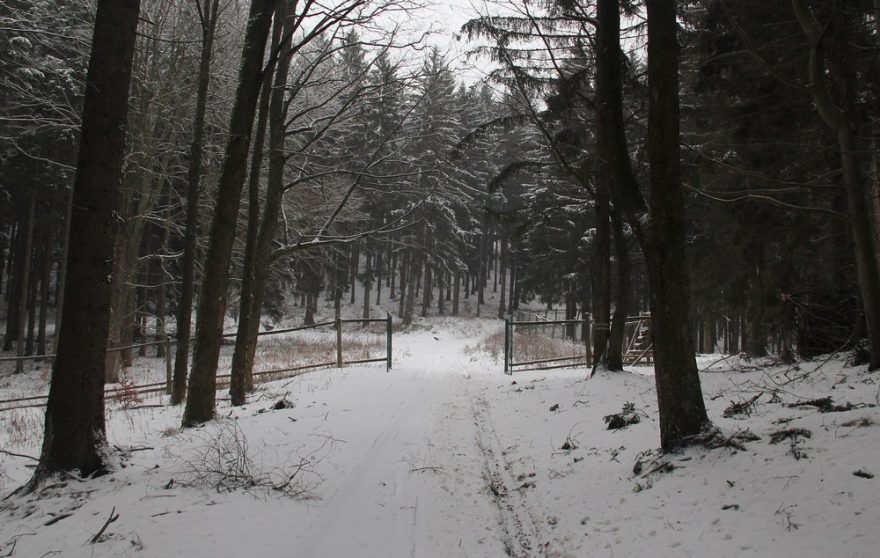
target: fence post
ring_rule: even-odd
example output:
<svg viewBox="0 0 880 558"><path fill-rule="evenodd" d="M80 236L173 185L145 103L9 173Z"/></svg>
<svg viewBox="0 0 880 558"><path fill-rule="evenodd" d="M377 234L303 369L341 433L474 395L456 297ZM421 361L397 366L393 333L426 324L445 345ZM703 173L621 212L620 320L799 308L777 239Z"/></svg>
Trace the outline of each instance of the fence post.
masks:
<svg viewBox="0 0 880 558"><path fill-rule="evenodd" d="M386 368L386 372L392 368L392 317L390 313L387 313L386 322L386 351L387 357Z"/></svg>
<svg viewBox="0 0 880 558"><path fill-rule="evenodd" d="M342 324L341 317L337 316L335 320L336 333L336 337L337 355L336 362L337 368L343 368L342 347Z"/></svg>
<svg viewBox="0 0 880 558"><path fill-rule="evenodd" d="M166 394L170 395L172 392L172 386L173 366L171 354L171 337L166 335L164 342L164 350L166 374Z"/></svg>
<svg viewBox="0 0 880 558"><path fill-rule="evenodd" d="M509 365L510 347L510 320L506 316L505 320L504 339L504 374L511 374Z"/></svg>

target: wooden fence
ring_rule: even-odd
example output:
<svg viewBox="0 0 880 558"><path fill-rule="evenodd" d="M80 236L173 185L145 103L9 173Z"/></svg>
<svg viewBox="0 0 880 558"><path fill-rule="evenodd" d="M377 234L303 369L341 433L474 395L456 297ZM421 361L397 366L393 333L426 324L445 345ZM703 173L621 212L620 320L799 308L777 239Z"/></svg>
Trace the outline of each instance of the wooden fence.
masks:
<svg viewBox="0 0 880 558"><path fill-rule="evenodd" d="M263 383L280 379L294 377L318 369L377 362L386 362L386 372L392 368L392 318L389 313L386 318L372 319L336 319L309 325L257 333L259 337L275 335L332 326L336 329L336 353L333 359L323 362L262 371L253 373L255 383ZM343 357L343 348L342 333L343 325L350 323L366 324L371 323L384 323L386 331L386 355L382 357L345 361ZM162 340L110 348L107 352L128 350L164 344L166 381L161 382L105 388L105 398L128 394L135 396L157 393L170 394L173 370L172 341L171 336ZM46 407L48 394L18 398L0 400L0 412L26 408ZM0 362L53 359L56 355L33 355L21 357L0 357ZM223 389L228 387L232 374L217 374L217 389ZM235 338L237 332L223 334L223 338Z"/></svg>

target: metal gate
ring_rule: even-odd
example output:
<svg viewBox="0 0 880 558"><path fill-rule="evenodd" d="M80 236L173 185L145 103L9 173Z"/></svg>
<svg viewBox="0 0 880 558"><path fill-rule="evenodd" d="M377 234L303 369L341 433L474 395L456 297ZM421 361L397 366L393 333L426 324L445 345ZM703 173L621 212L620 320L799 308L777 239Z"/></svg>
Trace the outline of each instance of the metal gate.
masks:
<svg viewBox="0 0 880 558"><path fill-rule="evenodd" d="M557 320L538 320L534 321L516 320L509 317L505 319L504 352L504 374L512 375L514 368L525 369L549 369L573 367L583 365L588 367L592 365L591 340L592 336L592 323L590 319ZM580 328L583 353L572 355L533 359L519 362L514 362L514 335L517 328L532 329L539 327L545 328L548 326L552 327L559 326L566 328Z"/></svg>

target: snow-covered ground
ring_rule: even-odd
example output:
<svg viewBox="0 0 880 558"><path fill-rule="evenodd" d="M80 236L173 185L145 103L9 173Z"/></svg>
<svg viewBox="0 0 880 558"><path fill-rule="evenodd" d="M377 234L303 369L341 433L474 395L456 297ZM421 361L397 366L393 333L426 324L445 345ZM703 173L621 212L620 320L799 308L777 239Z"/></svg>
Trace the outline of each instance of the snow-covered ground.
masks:
<svg viewBox="0 0 880 558"><path fill-rule="evenodd" d="M138 409L109 405L108 434L117 465L112 475L87 481L67 480L45 486L38 495L7 497L0 511L0 556L153 556L456 557L710 556L875 557L880 547L880 479L870 476L880 474L880 376L835 359L773 367L710 355L701 360L704 394L713 421L721 430L713 449L694 447L678 454L660 455L654 384L648 366L617 374L599 372L589 381L583 368L501 374L502 365L474 347L501 324L496 320L437 318L394 336L394 370L375 365L320 371L262 386L247 406L235 410L221 400L218 420L201 428L178 432L181 411L147 399ZM0 412L0 462L0 488L4 496L29 478L34 460L40 449L41 410ZM36 371L29 382L0 377L0 400L46 384ZM604 418L624 410L641 421L617 430L607 430ZM254 483L228 491L242 470ZM271 408L285 397L293 407ZM737 402L740 413L722 415ZM831 396L830 404L812 401Z"/></svg>

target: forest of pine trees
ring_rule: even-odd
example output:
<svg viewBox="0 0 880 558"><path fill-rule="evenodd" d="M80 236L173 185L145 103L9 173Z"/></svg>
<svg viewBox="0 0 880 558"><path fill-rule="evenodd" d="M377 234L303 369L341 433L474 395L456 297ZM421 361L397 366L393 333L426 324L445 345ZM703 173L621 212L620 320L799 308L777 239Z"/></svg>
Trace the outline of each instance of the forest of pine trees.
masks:
<svg viewBox="0 0 880 558"><path fill-rule="evenodd" d="M459 315L465 298L480 316L502 318L529 300L563 310L566 317L593 316L593 350L609 369L620 369L623 319L646 312L654 314L659 396L695 402L675 412L691 418L661 429L667 447L706 423L692 353L717 351L788 360L850 350L854 361L880 368L880 296L878 170L880 131L880 2L867 0L758 2L754 0L600 0L510 1L503 13L474 18L462 31L481 43L473 53L496 68L481 82L463 82L442 50L382 28L382 21L409 6L397 0L343 0L329 8L313 1L144 0L125 3L140 15L131 64L125 142L113 219L111 270L105 274L108 320L99 350L170 336L176 340L173 403L186 403L184 425L196 425L213 417L218 353L227 317L236 319L231 399L241 405L251 389L256 334L262 320L280 321L288 298L305 308L305 323L314 321L319 298L357 304L365 320L378 300L394 300L404 327L420 316ZM21 355L55 354L61 320L73 320L67 299L96 289L67 275L85 248L78 246L76 174L94 163L80 145L95 16L114 7L107 1L0 0L0 285L6 314L3 349ZM137 356L131 350L109 353L97 374L109 383ZM487 308L485 289L500 291L499 302ZM116 67L111 82L127 73Z"/></svg>

